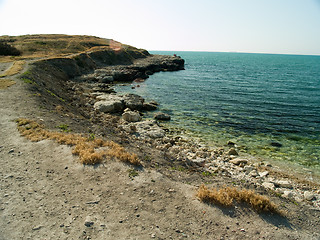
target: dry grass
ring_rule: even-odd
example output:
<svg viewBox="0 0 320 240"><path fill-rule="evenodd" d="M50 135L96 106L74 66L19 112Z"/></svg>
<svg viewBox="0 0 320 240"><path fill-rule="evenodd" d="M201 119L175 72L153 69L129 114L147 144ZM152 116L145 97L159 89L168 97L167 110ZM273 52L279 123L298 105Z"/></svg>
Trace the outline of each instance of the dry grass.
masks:
<svg viewBox="0 0 320 240"><path fill-rule="evenodd" d="M201 185L198 191L196 196L203 202L220 205L221 206L232 206L234 201L241 203L242 202L249 204L252 208L258 212L271 212L281 214L283 213L279 211L274 203L270 201L270 199L264 196L258 194L251 190L244 189L240 190L234 187L227 187L219 189L211 188L213 189L208 189L205 185Z"/></svg>
<svg viewBox="0 0 320 240"><path fill-rule="evenodd" d="M14 59L25 59L47 57L60 57L72 54L88 51L92 49L100 48L104 48L117 50L122 48L122 44L111 39L107 39L90 36L71 35L53 34L44 34L42 35L35 35L13 36L4 36L0 37L0 40L10 42L10 46L11 45L16 48L22 52L22 56L16 57Z"/></svg>
<svg viewBox="0 0 320 240"><path fill-rule="evenodd" d="M15 84L16 84L16 82L12 80L3 78L2 80L0 77L0 89L5 89Z"/></svg>
<svg viewBox="0 0 320 240"><path fill-rule="evenodd" d="M0 77L5 77L12 76L19 73L23 70L23 65L24 67L25 61L23 60L19 60L21 61L15 61L11 67L12 68L7 69L1 76L0 74Z"/></svg>
<svg viewBox="0 0 320 240"><path fill-rule="evenodd" d="M96 139L92 137L88 137L82 136L78 134L74 134L59 132L55 132L46 130L43 125L37 123L37 122L22 118L17 120L18 129L21 135L34 142L43 140L47 139L54 140L60 144L74 146L72 153L78 156L81 163L89 165L92 165L100 163L107 158L112 158L120 160L120 161L138 166L142 164L141 163L136 154L128 153L123 147L116 143L112 141L106 141L102 139Z"/></svg>

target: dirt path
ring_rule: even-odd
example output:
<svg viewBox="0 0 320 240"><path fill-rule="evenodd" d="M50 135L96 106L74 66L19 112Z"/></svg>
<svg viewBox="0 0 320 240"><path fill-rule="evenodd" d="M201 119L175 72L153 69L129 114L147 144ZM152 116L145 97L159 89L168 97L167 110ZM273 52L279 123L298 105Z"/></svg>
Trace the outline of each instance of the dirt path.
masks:
<svg viewBox="0 0 320 240"><path fill-rule="evenodd" d="M32 94L26 90L26 84L16 79L17 84L0 91L0 187L0 240L21 239L319 239L319 213L292 204L287 218L271 215L260 215L246 207L227 209L210 206L199 202L194 196L198 183L179 181L188 178L188 173L173 171L171 177L151 168L136 169L119 162L111 161L96 167L81 165L71 153L71 149L48 140L33 143L19 135L14 120L20 117L58 121L60 116L48 113L43 109L39 108ZM224 181L217 177L215 181Z"/></svg>

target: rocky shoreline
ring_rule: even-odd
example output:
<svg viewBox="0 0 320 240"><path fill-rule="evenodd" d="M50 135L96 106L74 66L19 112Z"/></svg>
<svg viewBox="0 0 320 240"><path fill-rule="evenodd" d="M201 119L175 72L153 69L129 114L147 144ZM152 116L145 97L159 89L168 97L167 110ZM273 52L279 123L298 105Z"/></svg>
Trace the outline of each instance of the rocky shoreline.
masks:
<svg viewBox="0 0 320 240"><path fill-rule="evenodd" d="M170 137L162 127L158 120L170 120L170 116L157 112L154 120L150 120L143 119L143 111L155 111L159 104L153 101L147 103L142 97L135 94L116 94L113 88L114 84L129 83L135 82L137 84L149 76L156 72L163 71L175 71L184 69L184 60L176 56L151 55L144 58L138 58L130 64L122 65L100 67L95 69L93 72L76 76L67 81L67 88L74 92L73 97L74 102L85 111L89 117L98 114L114 115L118 116L117 128L133 141L139 140L167 154L170 158L180 162L188 168L197 168L198 171L208 174L226 176L230 178L253 186L257 189L263 189L294 202L294 203L305 204L315 209L320 210L320 195L319 184L284 173L277 167L251 156L240 154L236 147L235 143L228 143L226 148L210 148L199 143L195 143L195 139L189 139L176 135Z"/></svg>
<svg viewBox="0 0 320 240"><path fill-rule="evenodd" d="M97 69L95 73L83 76L76 80L86 84L91 81L98 82L89 94L90 104L94 111L105 114L117 114L122 116L118 124L118 128L125 132L128 136L134 140L141 140L170 155L172 159L182 162L185 166L195 168L207 174L227 176L237 181L241 181L255 186L253 187L264 189L297 203L304 203L316 209L320 210L320 194L319 185L305 180L299 180L293 176L281 173L280 169L268 163L247 155L240 155L234 143L228 143L228 147L211 149L199 143L194 143L194 139L187 139L180 136L175 136L169 137L165 130L161 126L158 120L169 120L171 116L165 116L158 118L160 112L156 112L154 120L147 120L143 119L143 112L156 110L158 103L153 101L148 103L142 97L135 94L116 94L112 87L114 79L129 82L134 81L137 76L142 77L144 73L151 69L162 70L166 63L161 64L162 67L155 67L153 60L156 59L159 63L159 56L152 58L150 66L145 62L138 72L132 73L132 69L139 69L135 66L141 66L140 63L129 66L108 67L101 69ZM176 70L183 69L183 67L174 64ZM122 77L111 78L111 74ZM170 57L160 57L161 61Z"/></svg>

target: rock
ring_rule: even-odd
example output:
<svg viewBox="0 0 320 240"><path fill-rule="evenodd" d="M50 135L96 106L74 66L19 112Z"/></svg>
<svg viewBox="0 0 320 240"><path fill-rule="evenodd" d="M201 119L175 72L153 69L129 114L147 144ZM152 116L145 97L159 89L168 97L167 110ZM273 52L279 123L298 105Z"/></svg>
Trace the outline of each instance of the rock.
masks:
<svg viewBox="0 0 320 240"><path fill-rule="evenodd" d="M309 191L305 191L304 194L304 199L308 201L310 201L314 199L315 198L315 194L314 193Z"/></svg>
<svg viewBox="0 0 320 240"><path fill-rule="evenodd" d="M228 162L235 164L236 165L240 165L241 163L246 164L247 164L248 160L246 159L240 158L236 158L231 160Z"/></svg>
<svg viewBox="0 0 320 240"><path fill-rule="evenodd" d="M91 220L93 219L89 216L87 216L85 220L84 226L85 225L86 227L90 227L95 223Z"/></svg>
<svg viewBox="0 0 320 240"><path fill-rule="evenodd" d="M282 196L286 198L293 198L294 196L294 192L292 191L285 190L287 191L284 191Z"/></svg>
<svg viewBox="0 0 320 240"><path fill-rule="evenodd" d="M167 121L171 119L170 115L167 114L162 112L159 112L155 114L154 117L156 120L160 120Z"/></svg>
<svg viewBox="0 0 320 240"><path fill-rule="evenodd" d="M153 111L157 109L157 105L150 103L144 103L143 106L143 110L148 111Z"/></svg>
<svg viewBox="0 0 320 240"><path fill-rule="evenodd" d="M229 140L227 143L228 146L235 146L235 143Z"/></svg>
<svg viewBox="0 0 320 240"><path fill-rule="evenodd" d="M141 121L142 118L140 114L138 113L140 112L134 111L130 111L132 110L126 111L125 109L125 111L122 115L123 119L128 122L136 122Z"/></svg>
<svg viewBox="0 0 320 240"><path fill-rule="evenodd" d="M142 110L143 108L144 98L141 97L141 96L134 94L127 94L123 96L123 100L126 108L130 108L132 110Z"/></svg>
<svg viewBox="0 0 320 240"><path fill-rule="evenodd" d="M260 177L265 177L270 173L267 171L263 171L265 172L259 172Z"/></svg>
<svg viewBox="0 0 320 240"><path fill-rule="evenodd" d="M124 108L124 103L122 98L116 95L110 94L104 94L102 95L97 97L97 99L102 99L102 100L95 103L94 105L94 109L98 111L108 113L117 112L121 112Z"/></svg>
<svg viewBox="0 0 320 240"><path fill-rule="evenodd" d="M196 165L202 167L204 167L206 162L206 159L202 158L198 158L190 160Z"/></svg>
<svg viewBox="0 0 320 240"><path fill-rule="evenodd" d="M282 144L278 142L271 142L270 145L274 147L278 147L278 148L282 147Z"/></svg>
<svg viewBox="0 0 320 240"><path fill-rule="evenodd" d="M289 181L285 180L278 180L280 181L276 181L274 182L277 187L286 188L292 188L292 185Z"/></svg>
<svg viewBox="0 0 320 240"><path fill-rule="evenodd" d="M114 80L113 76L102 76L99 80L99 82L104 83L112 83Z"/></svg>
<svg viewBox="0 0 320 240"><path fill-rule="evenodd" d="M231 148L227 153L227 155L232 155L237 156L238 154L238 152L233 148Z"/></svg>
<svg viewBox="0 0 320 240"><path fill-rule="evenodd" d="M156 121L152 120L146 120L148 121L144 121L133 123L131 123L127 125L122 126L124 130L128 132L132 132L132 128L135 128L135 134L140 137L144 139L151 138L153 139L158 138L162 138L165 136L165 132L162 128L157 125Z"/></svg>
<svg viewBox="0 0 320 240"><path fill-rule="evenodd" d="M254 170L250 172L249 175L251 177L255 177L259 176L259 172L258 174L257 170Z"/></svg>
<svg viewBox="0 0 320 240"><path fill-rule="evenodd" d="M37 226L33 228L31 229L35 231L38 230L39 230L44 226L40 225L38 226Z"/></svg>
<svg viewBox="0 0 320 240"><path fill-rule="evenodd" d="M273 183L269 182L266 182L262 183L262 186L267 189L272 189L272 191L275 187L275 185Z"/></svg>

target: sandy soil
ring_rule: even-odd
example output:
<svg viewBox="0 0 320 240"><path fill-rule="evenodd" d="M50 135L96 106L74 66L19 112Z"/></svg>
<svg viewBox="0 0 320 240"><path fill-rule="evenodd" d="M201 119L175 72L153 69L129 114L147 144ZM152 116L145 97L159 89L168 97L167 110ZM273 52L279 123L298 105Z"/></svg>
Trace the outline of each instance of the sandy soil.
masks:
<svg viewBox="0 0 320 240"><path fill-rule="evenodd" d="M58 114L40 107L36 97L26 89L26 84L16 79L17 84L0 91L0 182L0 240L21 239L320 239L320 212L303 204L297 205L287 200L274 196L269 197L287 212L285 217L269 214L258 214L246 206L238 205L233 208L222 208L201 203L194 195L201 182L207 182L213 185L229 184L232 180L221 176L205 177L195 172L170 170L163 159L163 153L148 149L151 162L142 168L136 169L129 165L114 161L110 161L98 166L82 166L76 157L72 155L70 147L58 145L52 141L47 140L34 143L19 135L14 120L21 116L41 121L45 123L60 124L62 117Z"/></svg>

